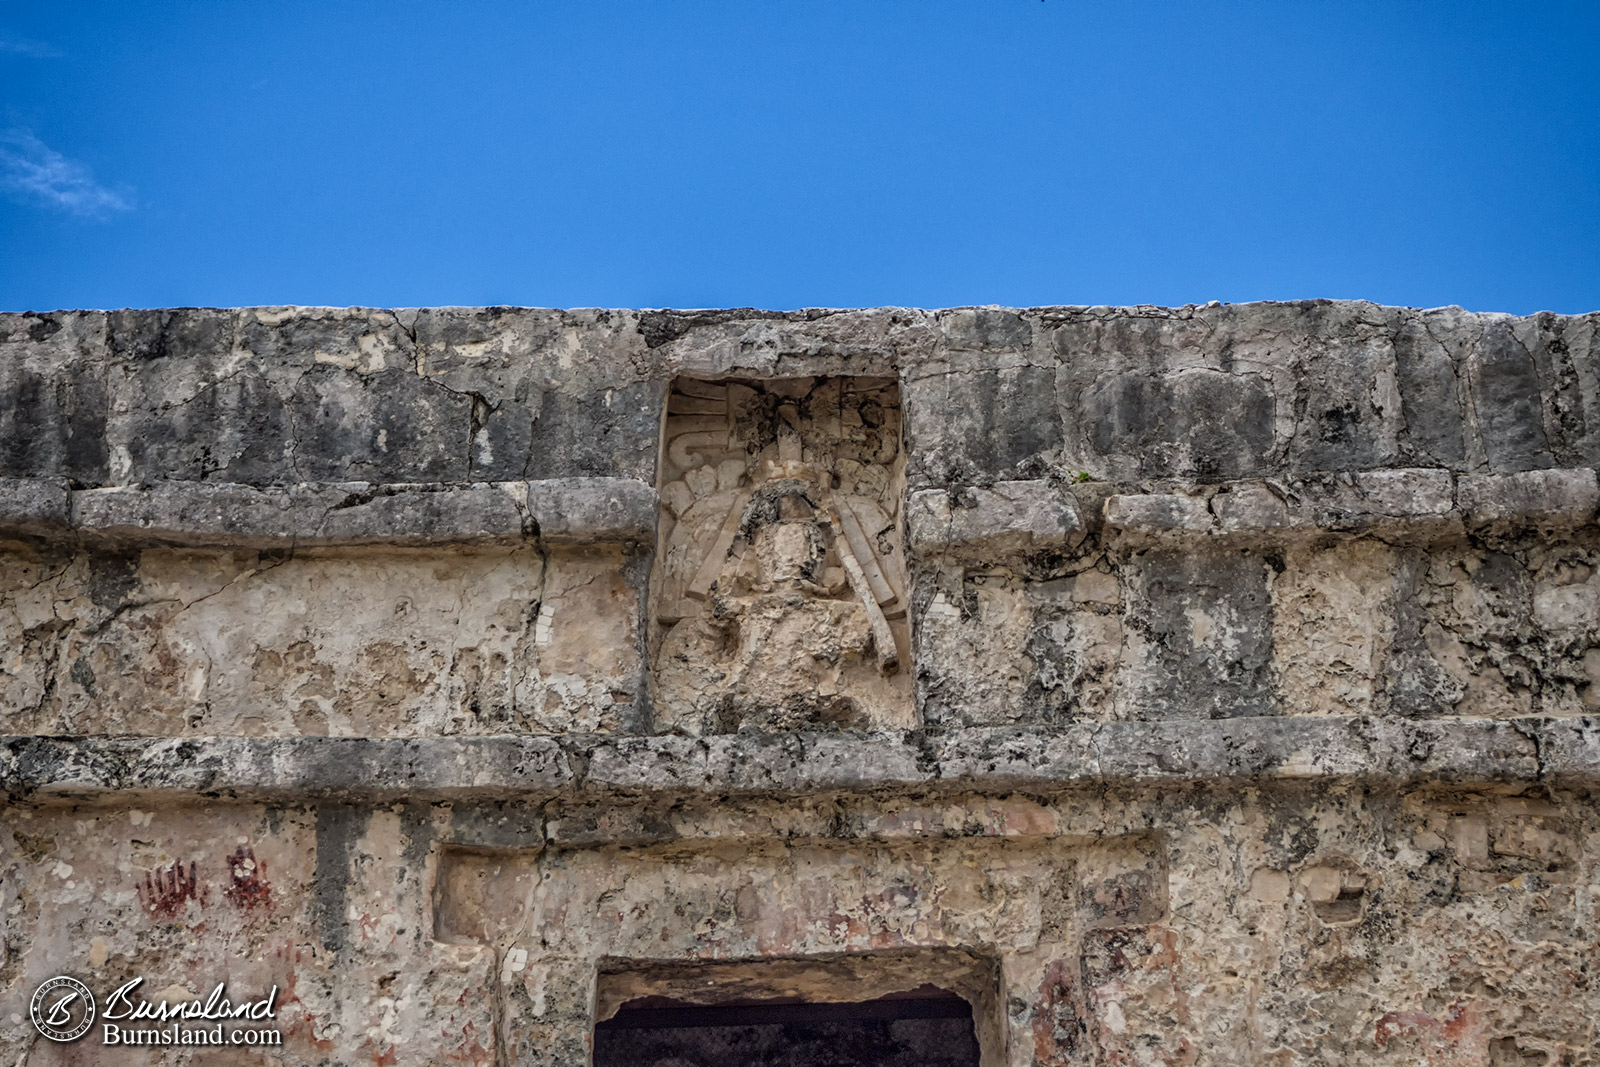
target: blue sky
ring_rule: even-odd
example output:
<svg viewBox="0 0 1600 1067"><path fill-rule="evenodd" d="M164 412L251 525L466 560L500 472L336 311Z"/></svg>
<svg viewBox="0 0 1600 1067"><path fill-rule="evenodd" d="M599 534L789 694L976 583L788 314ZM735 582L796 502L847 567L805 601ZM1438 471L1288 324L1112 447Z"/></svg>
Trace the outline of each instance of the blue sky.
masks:
<svg viewBox="0 0 1600 1067"><path fill-rule="evenodd" d="M93 2L0 0L0 309L288 303L345 305L754 306L1159 303L1334 297L1515 312L1600 310L1600 2L1408 0L1285 3L1026 0L647 2Z"/></svg>

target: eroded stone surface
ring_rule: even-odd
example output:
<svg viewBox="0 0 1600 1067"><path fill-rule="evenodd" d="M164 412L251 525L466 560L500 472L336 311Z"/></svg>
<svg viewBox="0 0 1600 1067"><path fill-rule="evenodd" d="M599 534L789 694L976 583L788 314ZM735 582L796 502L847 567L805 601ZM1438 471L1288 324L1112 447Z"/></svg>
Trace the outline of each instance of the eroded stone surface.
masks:
<svg viewBox="0 0 1600 1067"><path fill-rule="evenodd" d="M631 729L642 688L638 657L639 592L629 584L619 548L541 554L535 546L442 554L405 550L260 552L151 549L127 553L84 552L15 544L0 559L0 702L8 733L90 733L396 736Z"/></svg>

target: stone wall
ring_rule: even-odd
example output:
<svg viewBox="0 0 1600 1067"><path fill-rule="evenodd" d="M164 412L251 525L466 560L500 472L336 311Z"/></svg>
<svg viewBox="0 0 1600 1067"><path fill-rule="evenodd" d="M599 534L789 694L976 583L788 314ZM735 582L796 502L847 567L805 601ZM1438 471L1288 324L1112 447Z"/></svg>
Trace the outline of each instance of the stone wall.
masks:
<svg viewBox="0 0 1600 1067"><path fill-rule="evenodd" d="M621 995L735 997L853 1000L939 983L972 1002L983 1064L1591 1064L1600 1038L1592 965L1600 955L1600 718L1600 316L1529 318L1313 302L1205 307L703 312L268 309L0 315L0 1012L0 1041L19 1063L580 1064ZM251 1053L52 1044L27 1019L34 988L62 972L105 992L137 976L171 996L278 987L284 1045Z"/></svg>

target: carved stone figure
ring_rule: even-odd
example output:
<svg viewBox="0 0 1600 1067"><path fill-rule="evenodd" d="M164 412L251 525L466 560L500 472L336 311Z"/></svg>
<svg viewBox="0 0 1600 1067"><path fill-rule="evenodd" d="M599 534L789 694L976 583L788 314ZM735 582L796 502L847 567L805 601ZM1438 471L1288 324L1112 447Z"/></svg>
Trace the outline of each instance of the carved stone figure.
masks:
<svg viewBox="0 0 1600 1067"><path fill-rule="evenodd" d="M905 620L906 572L899 524L903 477L897 384L885 378L806 378L762 382L678 380L669 402L661 477L660 548L653 591L652 647L659 725L695 734L734 731L745 725L779 729L819 724L889 727L911 725L909 638Z"/></svg>

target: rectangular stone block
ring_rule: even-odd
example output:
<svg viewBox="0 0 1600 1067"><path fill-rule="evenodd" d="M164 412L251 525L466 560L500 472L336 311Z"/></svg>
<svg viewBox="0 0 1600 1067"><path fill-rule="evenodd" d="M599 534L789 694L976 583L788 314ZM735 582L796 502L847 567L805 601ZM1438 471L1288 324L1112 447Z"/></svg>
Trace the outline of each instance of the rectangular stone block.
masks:
<svg viewBox="0 0 1600 1067"><path fill-rule="evenodd" d="M653 538L658 501L656 493L647 483L626 478L561 478L527 483L527 505L541 540L551 544L595 542L643 542Z"/></svg>
<svg viewBox="0 0 1600 1067"><path fill-rule="evenodd" d="M908 532L913 552L924 553L955 552L985 554L991 558L1029 551L1067 548L1081 540L1085 530L1072 497L1043 480L999 482L992 485L916 491L910 495L907 507Z"/></svg>
<svg viewBox="0 0 1600 1067"><path fill-rule="evenodd" d="M1272 604L1268 583L1268 564L1260 558L1215 549L1204 552L1162 550L1143 553L1129 573L1128 642L1123 655L1122 715L1137 718L1215 718L1268 715L1277 711L1273 666Z"/></svg>
<svg viewBox="0 0 1600 1067"><path fill-rule="evenodd" d="M1107 497L1104 507L1105 526L1112 532L1134 540L1156 538L1166 535L1204 536L1211 533L1216 524L1205 498L1195 495L1169 494L1132 494Z"/></svg>
<svg viewBox="0 0 1600 1067"><path fill-rule="evenodd" d="M1506 475L1464 475L1459 478L1457 492L1461 509L1470 524L1550 525L1573 526L1590 522L1600 506L1600 487L1593 468L1527 471Z"/></svg>
<svg viewBox="0 0 1600 1067"><path fill-rule="evenodd" d="M61 535L67 532L71 519L71 492L69 484L63 479L0 478L0 536L26 536Z"/></svg>

